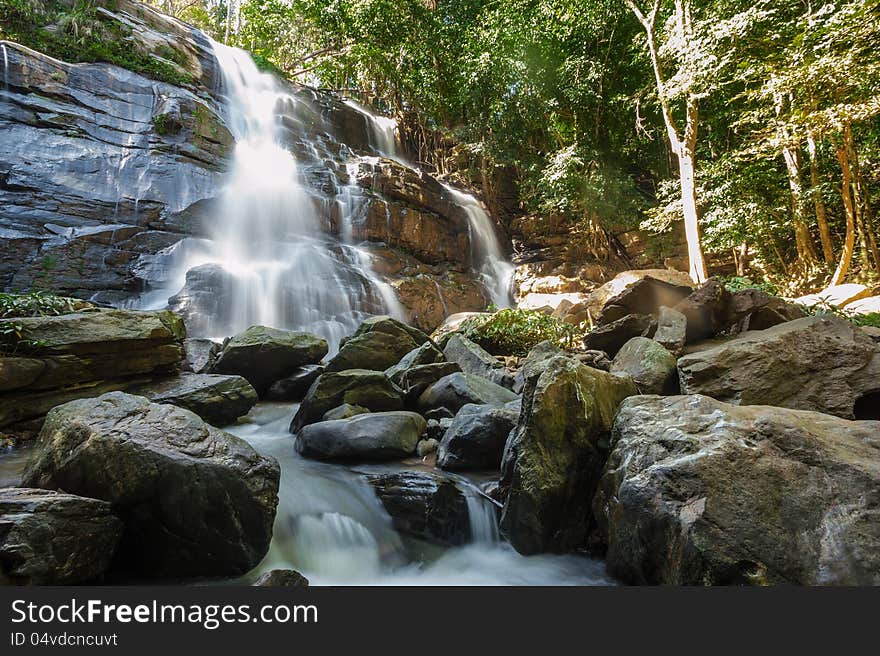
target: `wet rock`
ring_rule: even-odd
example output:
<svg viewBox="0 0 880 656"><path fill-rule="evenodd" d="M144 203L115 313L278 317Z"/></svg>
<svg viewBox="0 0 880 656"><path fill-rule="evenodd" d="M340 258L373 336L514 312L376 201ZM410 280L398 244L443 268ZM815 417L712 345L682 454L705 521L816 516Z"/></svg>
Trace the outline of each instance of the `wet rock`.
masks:
<svg viewBox="0 0 880 656"><path fill-rule="evenodd" d="M143 312L124 310L92 310L58 316L18 318L14 321L21 327L22 338L37 346L28 349L28 356L0 358L0 421L0 426L41 416L54 406L73 399L124 387L135 376L153 376L172 372L182 360L185 331L179 317L169 312Z"/></svg>
<svg viewBox="0 0 880 656"><path fill-rule="evenodd" d="M383 371L396 364L411 351L429 340L428 336L418 330L390 317L380 316L370 318L364 321L352 336L343 341L337 354L327 363L326 371L331 372L353 369L366 369Z"/></svg>
<svg viewBox="0 0 880 656"><path fill-rule="evenodd" d="M346 403L327 411L323 416L321 420L326 421L346 419L362 414L369 413L370 410L361 406L348 404Z"/></svg>
<svg viewBox="0 0 880 656"><path fill-rule="evenodd" d="M438 439L430 438L421 440L417 445L416 452L419 458L424 458L434 453L436 453L439 447Z"/></svg>
<svg viewBox="0 0 880 656"><path fill-rule="evenodd" d="M652 335L657 323L651 315L630 314L593 329L584 336L583 344L586 349L601 351L613 358L625 343L634 337L641 336L648 337Z"/></svg>
<svg viewBox="0 0 880 656"><path fill-rule="evenodd" d="M212 340L200 338L191 338L184 340L185 359L182 367L184 371L200 374L209 373L222 347Z"/></svg>
<svg viewBox="0 0 880 656"><path fill-rule="evenodd" d="M110 502L126 528L113 566L143 577L231 576L244 573L256 565L268 550L276 507L280 472L277 462L259 455L245 442L205 423L193 413L170 405L153 404L144 398L116 392L93 399L82 399L54 408L48 415L21 480L25 486L58 489Z"/></svg>
<svg viewBox="0 0 880 656"><path fill-rule="evenodd" d="M41 489L19 488L0 488L0 584L39 585L63 585L94 582L100 579L108 569L123 530L122 522L112 514L110 504L104 501Z"/></svg>
<svg viewBox="0 0 880 656"><path fill-rule="evenodd" d="M386 375L393 380L411 367L430 364L442 363L447 361L445 355L430 339L420 346L414 349L401 358L399 362L385 370Z"/></svg>
<svg viewBox="0 0 880 656"><path fill-rule="evenodd" d="M437 363L414 366L392 377L392 381L404 391L407 404L412 405L429 386L446 376L462 371L456 362L439 362Z"/></svg>
<svg viewBox="0 0 880 656"><path fill-rule="evenodd" d="M324 371L324 367L320 365L304 365L297 368L288 376L273 383L266 394L266 399L274 401L299 401L304 397L313 383Z"/></svg>
<svg viewBox="0 0 880 656"><path fill-rule="evenodd" d="M233 423L236 419L248 413L258 401L258 395L252 386L243 377L212 374L202 374L182 373L172 378L127 388L125 392L147 398L155 403L170 404L190 410L212 425L223 426Z"/></svg>
<svg viewBox="0 0 880 656"><path fill-rule="evenodd" d="M877 491L880 487L880 422L852 422L822 414L767 406L733 406L702 396L665 397L643 396L628 399L621 405L613 430L613 448L593 504L602 534L606 540L609 572L628 584L755 585L778 584L809 585L877 585L880 581L880 520L877 513Z"/></svg>
<svg viewBox="0 0 880 656"><path fill-rule="evenodd" d="M503 450L510 433L516 425L519 415L519 408L505 406L499 407L468 404L460 409L443 436L438 452L437 467L451 471L480 470L495 470L500 469Z"/></svg>
<svg viewBox="0 0 880 656"><path fill-rule="evenodd" d="M642 337L635 337L626 343L615 357L609 372L616 375L630 376L641 394L673 394L678 392L678 376L675 356L654 340Z"/></svg>
<svg viewBox="0 0 880 656"><path fill-rule="evenodd" d="M452 416L436 419L427 419L427 425L426 434L429 439L434 439L439 443L442 439L446 431L451 425L453 420Z"/></svg>
<svg viewBox="0 0 880 656"><path fill-rule="evenodd" d="M261 575L252 585L259 587L308 587L309 583L308 579L298 572L291 569L273 569Z"/></svg>
<svg viewBox="0 0 880 656"><path fill-rule="evenodd" d="M446 376L429 386L418 399L418 407L424 412L443 407L452 413L456 413L467 403L480 404L502 405L516 399L516 395L511 391L481 377L464 373L455 373Z"/></svg>
<svg viewBox="0 0 880 656"><path fill-rule="evenodd" d="M744 405L759 404L818 411L850 419L855 417L855 407L859 400L880 392L880 347L862 331L844 319L831 315L821 315L787 322L762 331L749 331L711 348L686 355L679 359L678 366L682 392L686 394L702 394L727 402Z"/></svg>
<svg viewBox="0 0 880 656"><path fill-rule="evenodd" d="M502 363L480 346L460 334L455 334L450 337L445 346L443 352L447 359L458 364L465 373L477 375L509 389L514 387L514 375L506 369Z"/></svg>
<svg viewBox="0 0 880 656"><path fill-rule="evenodd" d="M374 488L379 499L392 519L394 529L403 534L444 546L455 546L467 543L470 538L469 516L466 497L451 479L441 474L431 472L401 471L392 473L366 474L366 479Z"/></svg>
<svg viewBox="0 0 880 656"><path fill-rule="evenodd" d="M397 387L381 372L366 370L348 370L340 372L325 372L313 383L291 423L290 431L295 434L304 426L321 420L326 412L345 403L364 407L374 412L400 410L404 407L404 393Z"/></svg>
<svg viewBox="0 0 880 656"><path fill-rule="evenodd" d="M686 337L687 333L687 319L685 315L674 309L664 306L660 306L656 332L652 338L672 354L677 356L681 354L687 341Z"/></svg>
<svg viewBox="0 0 880 656"><path fill-rule="evenodd" d="M417 413L399 411L360 414L347 419L316 422L303 427L296 435L295 447L302 456L324 460L348 460L377 461L401 459L412 455L426 426L425 420Z"/></svg>
<svg viewBox="0 0 880 656"><path fill-rule="evenodd" d="M293 332L260 326L252 326L245 331L231 338L224 345L213 368L213 372L239 375L247 379L259 394L264 394L272 383L281 379L290 374L303 365L316 364L328 353L328 344L323 338L307 333Z"/></svg>
<svg viewBox="0 0 880 656"><path fill-rule="evenodd" d="M571 551L584 547L592 522L591 499L607 456L607 441L614 416L621 401L637 392L633 381L587 367L566 356L555 356L527 378L518 422L505 447L502 485L508 492L501 519L501 529L515 549L524 554Z"/></svg>
<svg viewBox="0 0 880 656"><path fill-rule="evenodd" d="M722 282L717 279L713 278L707 281L698 289L677 305L675 309L686 317L686 337L687 343L692 343L715 336L732 323L731 304L731 294L727 290Z"/></svg>

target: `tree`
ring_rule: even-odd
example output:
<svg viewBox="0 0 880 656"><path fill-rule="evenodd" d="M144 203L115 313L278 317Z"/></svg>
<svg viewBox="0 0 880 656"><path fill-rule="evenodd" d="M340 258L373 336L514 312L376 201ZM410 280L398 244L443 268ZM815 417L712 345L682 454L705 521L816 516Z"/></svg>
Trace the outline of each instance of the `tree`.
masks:
<svg viewBox="0 0 880 656"><path fill-rule="evenodd" d="M645 31L648 52L654 74L657 94L671 149L678 161L682 213L684 217L690 276L697 283L703 283L708 277L701 241L698 213L695 166L699 112L699 97L693 86L693 80L683 80L681 93L683 97L685 118L683 131L679 129L671 107L674 97L667 85L660 58L660 47L658 43L658 19L663 0L654 0L650 10L644 13L636 4L634 0L625 0L626 4L638 19ZM668 38L667 44L674 44L675 55L681 67L680 74L686 78L693 63L694 55L691 49L694 37L694 27L689 0L675 0L672 17L674 25L672 34Z"/></svg>

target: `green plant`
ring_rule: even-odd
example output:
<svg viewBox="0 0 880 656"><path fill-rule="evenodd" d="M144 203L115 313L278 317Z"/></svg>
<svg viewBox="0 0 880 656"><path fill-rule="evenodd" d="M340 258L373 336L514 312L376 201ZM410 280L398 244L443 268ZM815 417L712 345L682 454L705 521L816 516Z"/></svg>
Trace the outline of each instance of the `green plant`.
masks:
<svg viewBox="0 0 880 656"><path fill-rule="evenodd" d="M36 316L53 316L71 313L93 306L89 303L78 299L57 296L41 291L20 294L6 293L0 293L0 318L4 319L11 318L20 318ZM12 334L10 322L4 322L7 336Z"/></svg>
<svg viewBox="0 0 880 656"><path fill-rule="evenodd" d="M875 327L880 328L880 312L873 312L863 315L853 315L848 317L853 324L862 327Z"/></svg>
<svg viewBox="0 0 880 656"><path fill-rule="evenodd" d="M476 316L462 323L462 331L465 336L494 355L525 355L538 343L549 340L563 348L572 348L579 331L575 326L565 323L543 312L523 309L504 309L487 316Z"/></svg>
<svg viewBox="0 0 880 656"><path fill-rule="evenodd" d="M779 295L780 290L775 284L769 281L755 282L748 277L744 276L729 276L720 278L728 291L733 292L741 291L747 289L754 288L759 289L771 295Z"/></svg>
<svg viewBox="0 0 880 656"><path fill-rule="evenodd" d="M24 327L20 324L9 321L2 321L0 324L0 354L7 356L13 356L21 352L28 353L32 352L46 345L45 341L24 339Z"/></svg>

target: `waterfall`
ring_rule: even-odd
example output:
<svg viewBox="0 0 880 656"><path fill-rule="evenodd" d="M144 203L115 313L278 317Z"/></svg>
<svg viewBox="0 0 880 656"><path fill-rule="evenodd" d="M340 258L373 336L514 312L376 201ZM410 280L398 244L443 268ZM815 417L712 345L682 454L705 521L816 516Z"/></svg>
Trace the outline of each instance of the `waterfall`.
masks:
<svg viewBox="0 0 880 656"><path fill-rule="evenodd" d="M483 496L481 492L468 486L461 489L466 498L472 542L487 544L499 542L498 518L494 504Z"/></svg>
<svg viewBox="0 0 880 656"><path fill-rule="evenodd" d="M472 261L490 295L491 302L500 309L512 306L512 283L514 272L514 267L504 254L494 223L479 201L471 195L444 184L444 187L458 205L462 207L468 216L469 222Z"/></svg>
<svg viewBox="0 0 880 656"><path fill-rule="evenodd" d="M222 75L226 120L235 141L230 170L210 226L208 240L187 240L168 255L175 261L172 285L184 290L170 301L173 308L183 310L192 334L215 337L233 334L255 324L314 332L327 338L333 348L344 335L350 334L367 314L403 314L393 291L372 272L368 255L348 242L352 217L364 201L350 185L342 192L342 244L324 234L325 223L288 143L283 118L298 120L310 111L305 102L286 91L274 76L259 71L248 52L213 42L213 48Z"/></svg>
<svg viewBox="0 0 880 656"><path fill-rule="evenodd" d="M370 146L378 153L384 157L394 160L408 167L413 168L401 157L397 143L397 124L394 119L374 114L354 100L348 99L344 103L364 116L368 124L370 139Z"/></svg>

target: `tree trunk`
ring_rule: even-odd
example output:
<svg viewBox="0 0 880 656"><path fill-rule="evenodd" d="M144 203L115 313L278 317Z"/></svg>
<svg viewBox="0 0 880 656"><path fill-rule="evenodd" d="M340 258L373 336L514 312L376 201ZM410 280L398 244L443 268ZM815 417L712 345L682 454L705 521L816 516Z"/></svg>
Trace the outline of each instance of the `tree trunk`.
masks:
<svg viewBox="0 0 880 656"><path fill-rule="evenodd" d="M682 199L682 207L684 218L686 240L688 248L689 274L696 283L702 283L706 281L708 276L701 245L698 218L693 156L689 153L682 153L678 155L679 163L680 186Z"/></svg>
<svg viewBox="0 0 880 656"><path fill-rule="evenodd" d="M871 223L872 219L869 193L863 178L859 161L858 153L851 129L846 129L845 134L847 152L851 165L852 174L853 202L859 239L860 249L863 263L866 267L877 270L880 265L874 233Z"/></svg>
<svg viewBox="0 0 880 656"><path fill-rule="evenodd" d="M793 147L784 147L782 153L786 166L791 196L792 211L798 258L806 271L816 259L816 255L806 218L805 206L800 171L800 156L798 150Z"/></svg>
<svg viewBox="0 0 880 656"><path fill-rule="evenodd" d="M808 134L807 143L810 163L811 195L814 205L824 259L827 264L833 264L834 258L833 247L824 200L821 193L816 142L812 134Z"/></svg>
<svg viewBox="0 0 880 656"><path fill-rule="evenodd" d="M853 254L855 239L855 212L851 192L851 173L846 144L846 135L843 144L839 146L834 144L838 160L840 164L842 177L840 191L846 215L846 234L839 262L830 284L835 285L841 284L849 271ZM845 133L849 131L848 125L845 129Z"/></svg>

